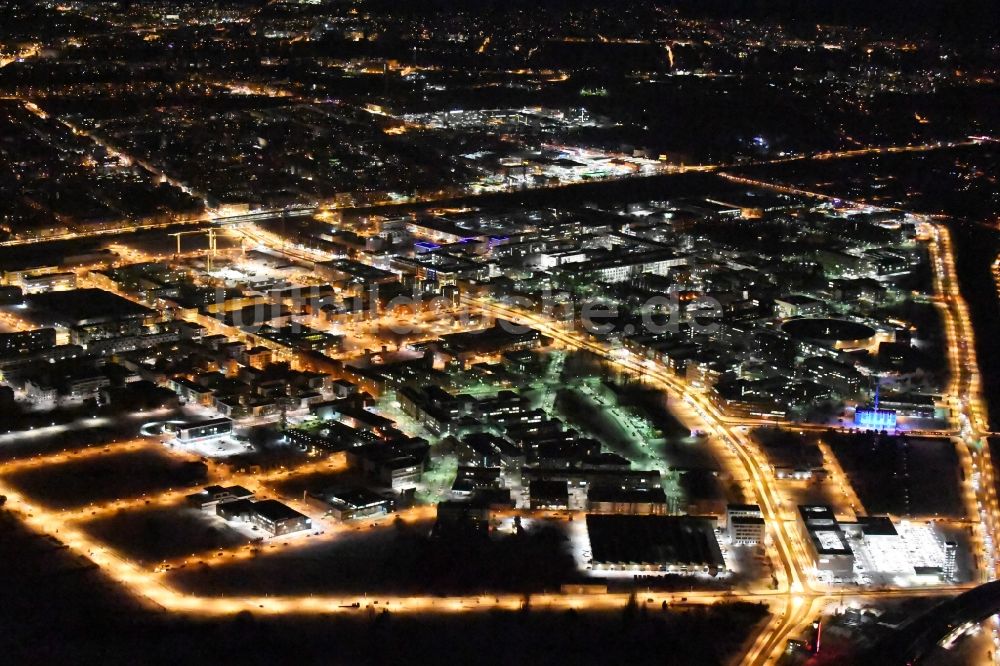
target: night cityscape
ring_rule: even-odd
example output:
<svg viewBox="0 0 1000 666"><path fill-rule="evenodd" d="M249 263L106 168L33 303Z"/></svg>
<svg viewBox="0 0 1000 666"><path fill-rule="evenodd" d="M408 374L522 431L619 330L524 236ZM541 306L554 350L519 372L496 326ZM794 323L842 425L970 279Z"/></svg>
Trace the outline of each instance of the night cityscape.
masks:
<svg viewBox="0 0 1000 666"><path fill-rule="evenodd" d="M0 664L339 664L1000 665L1000 475L1000 227L1000 9L994 0L798 0L546 0L0 0Z"/></svg>

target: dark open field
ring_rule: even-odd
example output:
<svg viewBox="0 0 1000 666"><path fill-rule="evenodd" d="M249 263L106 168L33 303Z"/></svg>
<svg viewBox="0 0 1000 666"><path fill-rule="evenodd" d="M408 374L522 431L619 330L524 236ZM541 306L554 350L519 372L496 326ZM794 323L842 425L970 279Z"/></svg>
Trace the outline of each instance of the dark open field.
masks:
<svg viewBox="0 0 1000 666"><path fill-rule="evenodd" d="M91 503L156 494L168 490L194 486L202 480L205 471L201 465L174 460L167 455L153 450L142 450L128 453L110 453L96 457L13 472L6 477L10 483L34 499L52 508L77 508Z"/></svg>
<svg viewBox="0 0 1000 666"><path fill-rule="evenodd" d="M847 434L838 432L827 437L835 454L869 513L889 513L902 516L933 517L963 517L965 513L961 499L959 462L953 445L948 439L881 436L871 433Z"/></svg>
<svg viewBox="0 0 1000 666"><path fill-rule="evenodd" d="M344 593L473 593L485 591L528 592L558 589L563 582L576 580L578 575L563 532L547 526L527 530L523 536L464 537L430 538L430 522L408 525L397 524L339 536L332 542L259 555L256 559L242 560L210 567L191 567L170 574L172 583L190 592L206 595Z"/></svg>
<svg viewBox="0 0 1000 666"><path fill-rule="evenodd" d="M180 505L171 507L159 507L133 511L126 511L96 519L84 525L86 531L129 557L148 565L161 561L199 554L212 558L217 549L230 548L249 543L249 539L229 527L220 519L199 510Z"/></svg>

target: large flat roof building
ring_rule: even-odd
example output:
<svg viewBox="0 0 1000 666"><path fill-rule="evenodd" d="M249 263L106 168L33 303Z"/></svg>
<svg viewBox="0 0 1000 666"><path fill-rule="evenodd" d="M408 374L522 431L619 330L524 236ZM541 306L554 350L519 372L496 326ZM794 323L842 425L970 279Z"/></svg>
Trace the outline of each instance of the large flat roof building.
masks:
<svg viewBox="0 0 1000 666"><path fill-rule="evenodd" d="M176 428L177 439L186 442L202 440L225 436L232 432L233 424L232 419L226 418L216 418L178 425Z"/></svg>
<svg viewBox="0 0 1000 666"><path fill-rule="evenodd" d="M604 515L587 514L586 522L594 569L680 573L703 573L715 574L725 570L726 566L715 533L715 519L695 516L666 516Z"/></svg>
<svg viewBox="0 0 1000 666"><path fill-rule="evenodd" d="M153 310L134 303L113 293L101 289L90 288L67 291L52 291L28 295L25 299L28 311L46 317L67 328L100 324L124 320L144 320L156 314Z"/></svg>
<svg viewBox="0 0 1000 666"><path fill-rule="evenodd" d="M799 505L798 510L798 525L803 534L810 555L817 570L838 577L845 578L853 575L854 554L844 535L843 531L831 508L824 505Z"/></svg>
<svg viewBox="0 0 1000 666"><path fill-rule="evenodd" d="M271 499L259 501L253 504L253 512L250 518L252 523L272 536L279 536L309 529L312 527L311 519L279 501Z"/></svg>

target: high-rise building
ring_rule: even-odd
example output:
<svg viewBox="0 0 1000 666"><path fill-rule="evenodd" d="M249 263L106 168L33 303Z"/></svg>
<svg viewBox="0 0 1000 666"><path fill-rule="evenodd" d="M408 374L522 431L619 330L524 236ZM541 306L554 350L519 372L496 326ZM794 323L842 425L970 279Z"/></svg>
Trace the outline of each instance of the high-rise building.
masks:
<svg viewBox="0 0 1000 666"><path fill-rule="evenodd" d="M947 541L944 545L944 550L945 558L943 568L943 573L946 579L954 580L957 573L957 543L953 541Z"/></svg>

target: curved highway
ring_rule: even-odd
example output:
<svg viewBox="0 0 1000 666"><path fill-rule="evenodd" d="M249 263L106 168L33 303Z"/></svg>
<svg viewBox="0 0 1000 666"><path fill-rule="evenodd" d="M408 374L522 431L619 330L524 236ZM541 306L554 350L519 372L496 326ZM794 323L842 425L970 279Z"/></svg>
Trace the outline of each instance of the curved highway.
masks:
<svg viewBox="0 0 1000 666"><path fill-rule="evenodd" d="M981 585L940 604L914 619L879 644L863 657L863 663L880 664L884 666L919 664L933 649L940 642L964 625L978 624L1000 612L1000 580Z"/></svg>

